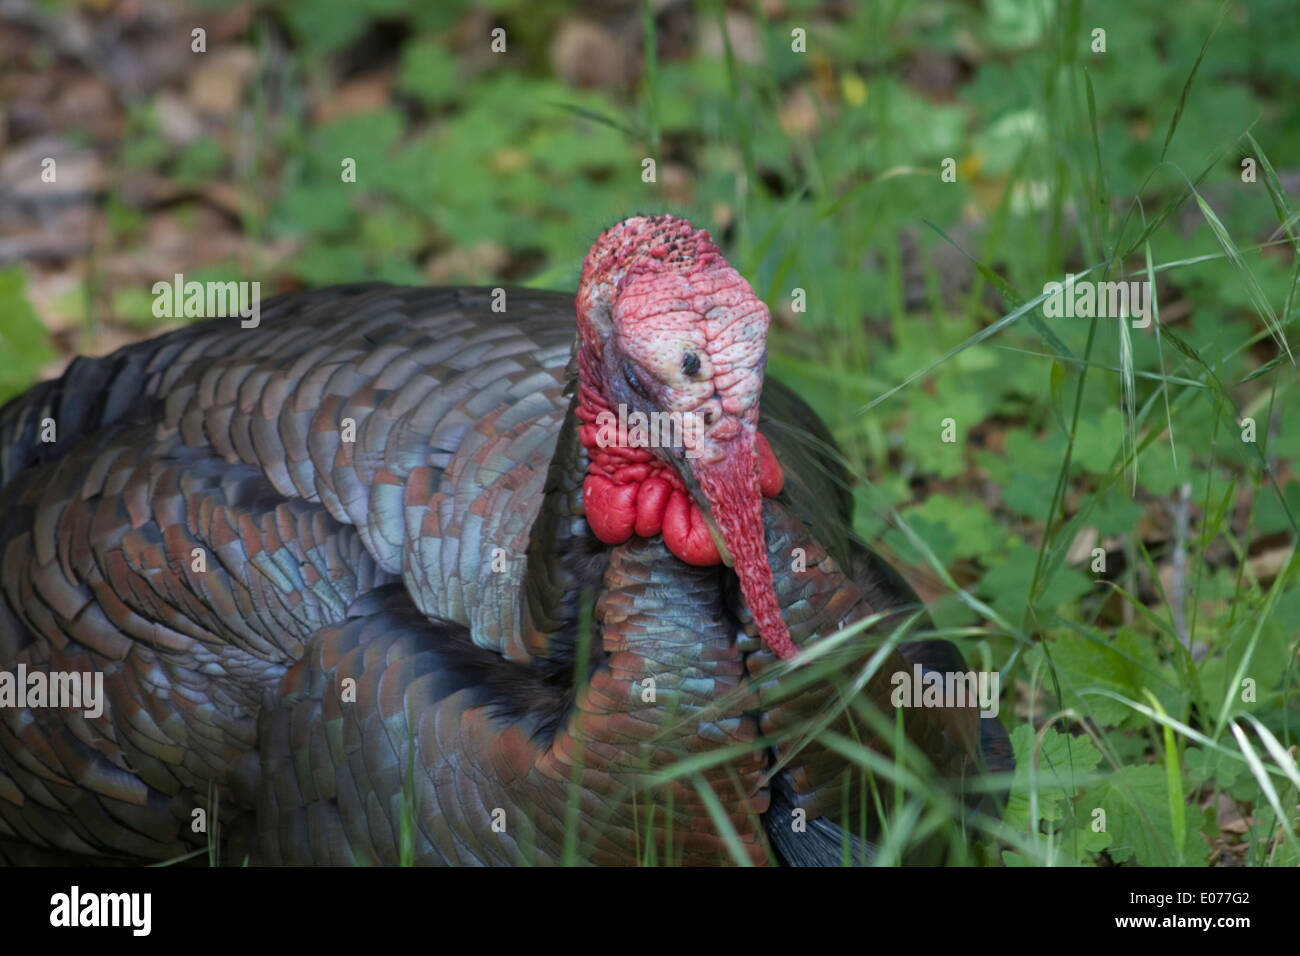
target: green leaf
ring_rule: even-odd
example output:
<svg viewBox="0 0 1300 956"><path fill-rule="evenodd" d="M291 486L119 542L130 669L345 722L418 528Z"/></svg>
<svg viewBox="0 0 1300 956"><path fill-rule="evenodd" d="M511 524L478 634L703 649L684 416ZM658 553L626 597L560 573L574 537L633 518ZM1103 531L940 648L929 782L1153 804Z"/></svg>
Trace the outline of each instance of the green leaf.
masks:
<svg viewBox="0 0 1300 956"><path fill-rule="evenodd" d="M1212 781L1225 788L1231 786L1246 769L1241 761L1228 758L1218 751L1197 747L1188 746L1184 751L1183 760L1188 770L1189 782L1195 787L1199 787Z"/></svg>
<svg viewBox="0 0 1300 956"><path fill-rule="evenodd" d="M209 135L198 139L188 145L177 160L173 177L178 184L191 188L195 188L216 179L225 166L225 154L219 142Z"/></svg>
<svg viewBox="0 0 1300 956"><path fill-rule="evenodd" d="M939 492L930 496L920 507L908 509L901 514L912 528L930 547L946 567L959 558L988 559L990 555L1002 553L1016 538L983 508L972 502L959 500ZM903 534L895 529L886 534L885 541L904 562L918 564L923 560L913 550Z"/></svg>
<svg viewBox="0 0 1300 956"><path fill-rule="evenodd" d="M1087 737L1073 737L1049 728L1044 735L1036 774L1039 818L1045 820L1062 820L1066 814L1064 803L1079 794L1078 776L1095 768L1101 763L1102 755ZM1011 737L1016 767L1003 819L1009 824L1023 829L1028 826L1031 763L1034 759L1035 733L1031 726L1023 723L1012 732Z"/></svg>
<svg viewBox="0 0 1300 956"><path fill-rule="evenodd" d="M341 183L325 188L315 184L299 183L287 188L282 195L272 221L278 232L313 235L337 235L351 231L357 218L351 203L354 187Z"/></svg>
<svg viewBox="0 0 1300 956"><path fill-rule="evenodd" d="M1208 859L1208 851L1204 840L1195 831L1195 816L1184 821L1181 834L1175 837L1170 811L1168 781L1162 768L1154 765L1122 766L1105 781L1087 791L1079 800L1080 808L1100 808L1106 811L1107 829L1114 839L1107 852L1115 862L1134 862L1143 866L1171 866L1178 861L1177 841L1181 839L1185 847L1184 863L1195 866L1205 865Z"/></svg>
<svg viewBox="0 0 1300 956"><path fill-rule="evenodd" d="M411 40L403 47L398 79L398 89L414 95L427 105L440 106L454 101L463 89L457 78L458 73L454 57L443 45L435 40L421 37Z"/></svg>
<svg viewBox="0 0 1300 956"><path fill-rule="evenodd" d="M993 608L1010 619L1018 620L1024 615L1030 595L1037 562L1037 551L1019 540L1006 558L996 562L996 566L980 581L978 592L987 598ZM1034 604L1038 610L1050 610L1088 593L1093 587L1092 580L1073 568L1062 567L1044 587L1040 582L1041 590Z"/></svg>
<svg viewBox="0 0 1300 956"><path fill-rule="evenodd" d="M26 275L20 267L0 270L0 403L25 389L34 382L41 368L53 360L55 354L49 343L48 335L25 296Z"/></svg>
<svg viewBox="0 0 1300 956"><path fill-rule="evenodd" d="M1100 726L1107 727L1128 723L1145 724L1144 719L1125 705L1106 696L1087 693L1090 689L1102 688L1130 698L1142 699L1147 691L1155 693L1168 709L1174 709L1179 701L1151 638L1131 628L1122 627L1105 644L1072 631L1058 635L1051 641L1051 655L1062 684L1063 706L1075 708L1088 715Z"/></svg>
<svg viewBox="0 0 1300 956"><path fill-rule="evenodd" d="M1276 495L1264 493L1259 495L1256 501L1255 526L1259 533L1266 534L1286 530L1289 526L1289 519L1286 511ZM1292 515L1300 514L1300 483L1292 479L1283 488L1283 494L1287 505Z"/></svg>
<svg viewBox="0 0 1300 956"><path fill-rule="evenodd" d="M291 29L307 48L323 52L330 52L340 50L359 37L369 21L368 7L377 5L356 0L289 0L284 9L284 14Z"/></svg>

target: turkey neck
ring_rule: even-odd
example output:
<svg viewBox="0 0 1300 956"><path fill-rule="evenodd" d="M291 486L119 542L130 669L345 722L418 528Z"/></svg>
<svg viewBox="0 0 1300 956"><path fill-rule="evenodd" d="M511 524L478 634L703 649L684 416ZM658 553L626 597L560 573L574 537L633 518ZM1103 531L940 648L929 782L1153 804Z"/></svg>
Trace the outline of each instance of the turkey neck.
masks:
<svg viewBox="0 0 1300 956"><path fill-rule="evenodd" d="M722 803L752 862L766 862L769 852L760 817L770 808L769 776L781 759L794 782L797 798L815 811L838 808L841 790L823 749L783 743L772 749L761 746L761 735L779 733L819 712L830 696L822 683L786 700L760 674L777 659L740 628L754 626L729 572L720 567L693 567L675 557L658 536L612 547L594 612L601 657L551 746L538 753L538 767L546 778L572 779L576 772L601 798L584 802L584 812L604 821L605 831L647 839L647 809L654 806L656 840L667 841L661 822L671 805L675 834L695 834L689 846L677 848L683 862L726 857L727 851L710 820L698 787L706 783ZM771 561L783 606L791 610L791 634L799 643L831 633L840 623L871 612L860 591L781 503L765 504ZM737 748L738 755L691 776L654 786L655 777L701 749ZM796 547L805 549L808 571L789 573L789 552Z"/></svg>
<svg viewBox="0 0 1300 956"><path fill-rule="evenodd" d="M721 567L692 567L671 554L658 536L650 540L637 538L611 549L609 563L604 576L604 590L595 606L604 650L609 655L611 670L624 676L672 678L718 671L721 657L734 657L734 665L720 669L738 679L741 673L739 652L735 647L735 625L722 599L723 589Z"/></svg>
<svg viewBox="0 0 1300 956"><path fill-rule="evenodd" d="M727 848L711 822L708 806L698 788L708 785L719 798L751 862L762 863L769 856L759 817L767 809L768 795L761 782L768 758L756 743L758 732L754 698L745 685L743 653L736 639L736 625L723 600L722 568L689 566L672 554L659 537L635 538L611 549L594 615L602 655L587 684L580 689L561 732L536 758L542 779L583 782L582 818L605 836L591 851L592 862L616 862L655 846L658 857L686 864L727 859ZM665 782L657 776L701 749L736 746L738 755L691 776ZM546 804L567 799L562 791L543 787L524 801L563 818L563 807Z"/></svg>

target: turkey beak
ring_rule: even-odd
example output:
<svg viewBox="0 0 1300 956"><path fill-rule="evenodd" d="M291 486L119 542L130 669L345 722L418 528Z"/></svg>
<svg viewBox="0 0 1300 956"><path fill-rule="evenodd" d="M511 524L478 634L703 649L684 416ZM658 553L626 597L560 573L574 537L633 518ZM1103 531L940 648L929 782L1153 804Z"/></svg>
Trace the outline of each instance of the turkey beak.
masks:
<svg viewBox="0 0 1300 956"><path fill-rule="evenodd" d="M737 574L742 594L764 642L779 658L794 656L795 649L781 615L768 558L763 523L756 431L752 424L743 423L727 437L706 437L695 458L688 458L691 480L687 481L723 559Z"/></svg>

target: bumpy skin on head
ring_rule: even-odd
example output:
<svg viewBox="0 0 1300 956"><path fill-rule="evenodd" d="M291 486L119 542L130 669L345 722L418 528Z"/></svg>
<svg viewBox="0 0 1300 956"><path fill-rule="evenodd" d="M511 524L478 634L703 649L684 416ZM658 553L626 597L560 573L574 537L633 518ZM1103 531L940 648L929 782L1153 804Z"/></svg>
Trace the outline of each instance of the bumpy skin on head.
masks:
<svg viewBox="0 0 1300 956"><path fill-rule="evenodd" d="M742 276L726 262L706 231L671 216L629 218L599 236L586 258L577 298L581 387L577 411L591 466L584 487L584 506L594 533L607 544L623 543L634 533L645 538L661 532L670 551L690 564L710 565L725 559L708 524L712 518L765 643L782 658L796 653L777 605L763 539L761 499L781 491L781 470L757 428L770 314ZM622 412L669 413L685 424L677 447L648 447L640 438L601 427Z"/></svg>

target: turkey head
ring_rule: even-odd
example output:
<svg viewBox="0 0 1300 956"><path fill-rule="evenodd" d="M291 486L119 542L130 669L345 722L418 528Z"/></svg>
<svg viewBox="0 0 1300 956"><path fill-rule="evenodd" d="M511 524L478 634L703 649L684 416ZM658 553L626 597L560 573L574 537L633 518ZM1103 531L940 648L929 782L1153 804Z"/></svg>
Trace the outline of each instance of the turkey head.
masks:
<svg viewBox="0 0 1300 956"><path fill-rule="evenodd" d="M723 257L706 231L671 216L628 218L600 235L585 258L577 297L580 437L590 462L583 488L586 516L596 536L609 545L661 533L671 553L692 565L729 564L736 572L742 593L766 646L783 659L796 653L777 601L764 540L761 501L782 489L781 469L757 429L770 315L749 284Z"/></svg>

